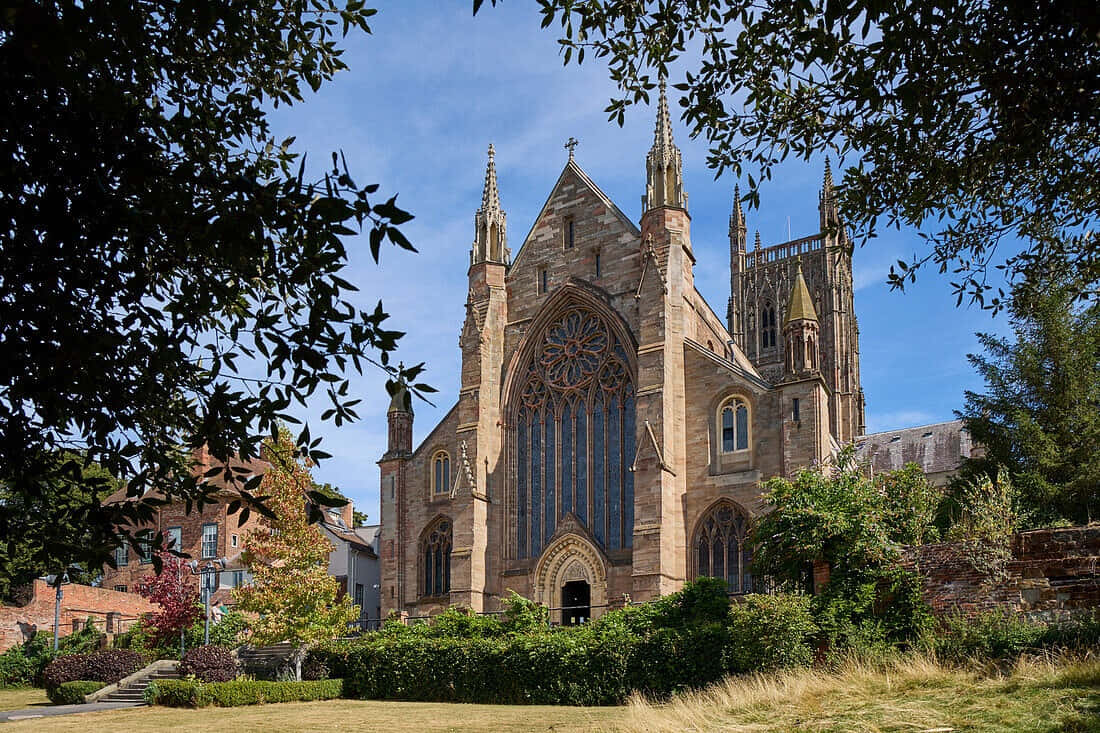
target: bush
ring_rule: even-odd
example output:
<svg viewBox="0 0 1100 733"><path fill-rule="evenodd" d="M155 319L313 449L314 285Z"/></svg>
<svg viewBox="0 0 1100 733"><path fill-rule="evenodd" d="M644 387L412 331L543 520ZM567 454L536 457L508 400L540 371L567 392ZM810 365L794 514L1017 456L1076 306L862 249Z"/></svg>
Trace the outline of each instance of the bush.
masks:
<svg viewBox="0 0 1100 733"><path fill-rule="evenodd" d="M26 687L32 684L36 671L34 662L25 655L22 646L15 646L0 655L0 688Z"/></svg>
<svg viewBox="0 0 1100 733"><path fill-rule="evenodd" d="M152 684L147 688L146 699L152 704L174 707L204 707L210 705L225 707L283 702L327 700L343 697L343 681L339 679L326 680L295 682L281 682L246 680L205 683L194 680L163 680Z"/></svg>
<svg viewBox="0 0 1100 733"><path fill-rule="evenodd" d="M315 681L329 679L331 676L331 672L323 658L311 654L307 656L302 665L302 679L306 681Z"/></svg>
<svg viewBox="0 0 1100 733"><path fill-rule="evenodd" d="M137 671L142 665L142 658L138 653L128 650L105 650L91 654L78 654L59 657L47 665L43 673L43 682L48 691L54 689L67 682L80 681L95 681L112 684Z"/></svg>
<svg viewBox="0 0 1100 733"><path fill-rule="evenodd" d="M47 695L54 705L61 705L84 704L85 696L105 687L108 684L100 681L81 680L66 682L47 691Z"/></svg>
<svg viewBox="0 0 1100 733"><path fill-rule="evenodd" d="M209 644L226 647L232 649L241 645L241 637L248 628L248 620L240 611L229 611L223 615L218 623L211 622L209 633ZM186 646L189 650L203 645L205 629L205 618L200 618L186 630Z"/></svg>
<svg viewBox="0 0 1100 733"><path fill-rule="evenodd" d="M810 597L795 595L751 595L729 609L729 641L726 652L726 665L729 672L742 673L809 665L814 659L813 639L818 630L810 612Z"/></svg>
<svg viewBox="0 0 1100 733"><path fill-rule="evenodd" d="M238 672L238 661L229 649L215 645L208 645L193 648L186 651L179 667L179 674L183 677L193 676L203 682L226 682L236 679Z"/></svg>

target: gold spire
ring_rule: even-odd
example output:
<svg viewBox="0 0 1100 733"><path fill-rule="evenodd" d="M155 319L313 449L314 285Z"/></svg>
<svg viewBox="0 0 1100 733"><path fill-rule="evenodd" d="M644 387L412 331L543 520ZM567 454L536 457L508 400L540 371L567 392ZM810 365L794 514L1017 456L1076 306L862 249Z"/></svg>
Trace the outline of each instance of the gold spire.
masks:
<svg viewBox="0 0 1100 733"><path fill-rule="evenodd" d="M819 321L812 300L802 272L800 257L796 262L796 275L791 291L791 297L788 305L785 325L797 320L804 320Z"/></svg>

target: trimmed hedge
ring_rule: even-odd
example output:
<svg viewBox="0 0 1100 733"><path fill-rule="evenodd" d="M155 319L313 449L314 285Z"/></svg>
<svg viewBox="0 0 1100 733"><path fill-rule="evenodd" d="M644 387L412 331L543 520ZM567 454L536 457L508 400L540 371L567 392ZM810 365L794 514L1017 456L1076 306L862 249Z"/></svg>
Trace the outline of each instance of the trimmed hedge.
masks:
<svg viewBox="0 0 1100 733"><path fill-rule="evenodd" d="M808 599L800 596L751 597L731 609L723 585L708 579L691 584L682 592L646 605L608 613L591 624L573 628L548 629L545 625L510 633L503 631L510 620L501 620L497 635L482 635L492 622L467 623L448 616L446 625L463 629L461 635L450 637L419 627L391 628L353 642L334 642L314 650L311 655L345 680L345 694L352 698L511 704L605 705L622 703L634 690L660 698L715 682L730 673L803 665L813 662L813 635L818 631L810 616Z"/></svg>
<svg viewBox="0 0 1100 733"><path fill-rule="evenodd" d="M193 676L204 682L226 682L234 680L238 673L238 661L230 649L216 645L207 645L190 649L186 651L179 666L179 676L184 677Z"/></svg>
<svg viewBox="0 0 1100 733"><path fill-rule="evenodd" d="M134 651L114 649L96 652L89 654L77 654L59 657L47 665L43 673L44 685L48 691L68 682L84 680L89 680L112 684L128 676L142 667L142 656Z"/></svg>
<svg viewBox="0 0 1100 733"><path fill-rule="evenodd" d="M163 706L196 708L209 706L230 707L270 703L325 700L343 697L343 679L331 679L318 681L280 682L252 680L204 683L196 680L163 680L152 683L146 690L146 699L149 703Z"/></svg>
<svg viewBox="0 0 1100 733"><path fill-rule="evenodd" d="M105 687L108 683L98 681L81 680L62 683L58 687L47 689L47 695L53 704L60 705L83 704L85 700L85 696Z"/></svg>

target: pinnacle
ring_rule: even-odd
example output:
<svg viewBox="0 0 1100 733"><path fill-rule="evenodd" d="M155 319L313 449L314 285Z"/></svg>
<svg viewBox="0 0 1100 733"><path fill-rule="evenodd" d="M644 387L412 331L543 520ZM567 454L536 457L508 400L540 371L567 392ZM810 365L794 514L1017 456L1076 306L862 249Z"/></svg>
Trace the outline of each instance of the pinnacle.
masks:
<svg viewBox="0 0 1100 733"><path fill-rule="evenodd" d="M488 149L488 161L485 179L481 209L483 211L500 211L500 205L495 164L495 151L491 142Z"/></svg>
<svg viewBox="0 0 1100 733"><path fill-rule="evenodd" d="M730 222L731 231L741 230L745 230L745 218L741 203L741 199L739 189L739 185L735 184L733 209L731 213Z"/></svg>
<svg viewBox="0 0 1100 733"><path fill-rule="evenodd" d="M761 249L761 241L760 234L759 230L756 230L755 235L755 242L754 249L758 251Z"/></svg>
<svg viewBox="0 0 1100 733"><path fill-rule="evenodd" d="M672 135L672 127L666 92L666 80L662 77L659 82L659 94L657 118L655 128L653 151L661 153L662 157L671 153L675 146Z"/></svg>
<svg viewBox="0 0 1100 733"><path fill-rule="evenodd" d="M827 194L832 191L834 186L830 163L829 157L826 155L825 165L823 191Z"/></svg>

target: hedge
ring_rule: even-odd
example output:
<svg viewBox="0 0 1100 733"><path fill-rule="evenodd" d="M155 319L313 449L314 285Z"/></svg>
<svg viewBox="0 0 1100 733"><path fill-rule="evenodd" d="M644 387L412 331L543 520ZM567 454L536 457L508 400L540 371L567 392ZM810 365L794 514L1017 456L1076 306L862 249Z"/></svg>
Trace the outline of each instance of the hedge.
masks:
<svg viewBox="0 0 1100 733"><path fill-rule="evenodd" d="M234 680L237 676L239 664L231 650L225 647L216 645L206 645L193 648L186 651L179 666L178 671L181 677L193 676L204 682L226 682Z"/></svg>
<svg viewBox="0 0 1100 733"><path fill-rule="evenodd" d="M644 606L608 613L591 624L576 628L548 629L484 636L469 633L473 626L463 626L464 634L448 638L418 628L392 629L351 642L336 642L317 649L310 655L345 680L345 694L352 698L507 704L607 705L622 703L634 690L662 699L685 689L700 688L732 673L810 664L813 659L813 636L817 629L810 616L808 600L800 596L751 597L731 609L723 587L708 581L689 585L685 591Z"/></svg>
<svg viewBox="0 0 1100 733"><path fill-rule="evenodd" d="M195 708L208 706L229 707L270 703L325 700L343 697L343 680L337 679L295 682L279 682L252 680L207 683L189 680L161 680L150 684L145 693L145 700L151 704L173 707Z"/></svg>
<svg viewBox="0 0 1100 733"><path fill-rule="evenodd" d="M77 654L59 657L47 665L43 673L44 686L49 690L57 687L66 682L82 680L94 680L109 684L117 682L141 668L143 664L141 656L133 651L116 649L99 651L89 654Z"/></svg>
<svg viewBox="0 0 1100 733"><path fill-rule="evenodd" d="M47 689L47 695L52 702L57 705L84 704L85 696L105 687L108 683L98 681L80 680L62 683L57 687Z"/></svg>

